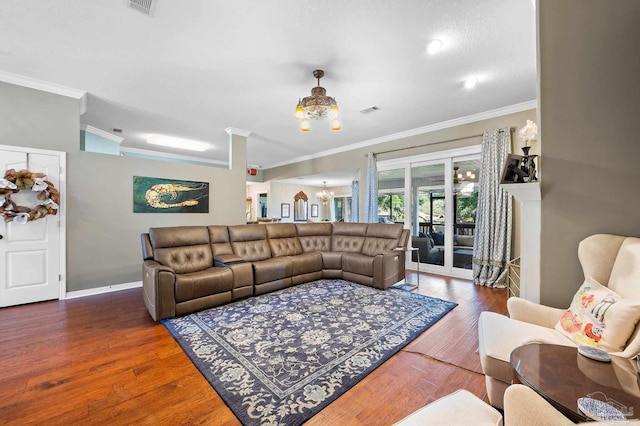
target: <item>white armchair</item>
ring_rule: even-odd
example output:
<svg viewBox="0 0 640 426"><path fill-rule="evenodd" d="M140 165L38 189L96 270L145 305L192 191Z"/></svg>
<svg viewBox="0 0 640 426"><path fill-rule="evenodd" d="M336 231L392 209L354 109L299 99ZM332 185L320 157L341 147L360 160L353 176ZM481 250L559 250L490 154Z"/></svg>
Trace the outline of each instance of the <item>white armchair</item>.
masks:
<svg viewBox="0 0 640 426"><path fill-rule="evenodd" d="M509 362L511 351L522 344L536 342L572 346L577 346L576 342L554 328L567 311L537 304L518 298L509 298L507 305L509 317L491 312L481 312L478 328L479 336L479 348L481 363L486 380L487 394L491 404L497 407L503 407L503 395L508 386L512 383L514 376ZM640 238L627 237L604 234L596 234L585 239L579 244L578 255L585 277L589 277L606 287L625 300L640 301ZM640 328L637 321L630 326L635 328L621 350L608 352L618 356L630 358L640 353Z"/></svg>
<svg viewBox="0 0 640 426"><path fill-rule="evenodd" d="M549 425L560 426L573 426L574 423L558 411L533 390L523 385L512 385L505 394L504 417L496 410L466 390L459 390L435 401L413 413L393 426L439 426L444 425L455 426L459 425L490 426L545 426ZM610 422L589 422L580 424L593 426L611 424ZM638 421L628 421L626 425L638 425Z"/></svg>

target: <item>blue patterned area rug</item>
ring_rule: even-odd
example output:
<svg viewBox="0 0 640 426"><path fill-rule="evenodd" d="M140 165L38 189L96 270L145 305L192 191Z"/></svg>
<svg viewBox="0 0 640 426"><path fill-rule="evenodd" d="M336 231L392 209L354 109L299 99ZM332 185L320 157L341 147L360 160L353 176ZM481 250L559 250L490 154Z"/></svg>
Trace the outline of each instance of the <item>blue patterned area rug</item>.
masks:
<svg viewBox="0 0 640 426"><path fill-rule="evenodd" d="M456 306L451 302L414 293L396 290L383 291L342 280L320 280L181 317L162 321L203 375L244 425L300 425L340 396Z"/></svg>

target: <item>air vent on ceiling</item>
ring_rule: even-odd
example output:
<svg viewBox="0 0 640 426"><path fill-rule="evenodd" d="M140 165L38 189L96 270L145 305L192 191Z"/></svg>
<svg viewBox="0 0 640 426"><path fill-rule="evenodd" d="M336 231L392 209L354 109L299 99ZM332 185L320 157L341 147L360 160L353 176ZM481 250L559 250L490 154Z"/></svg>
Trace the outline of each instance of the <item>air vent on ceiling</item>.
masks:
<svg viewBox="0 0 640 426"><path fill-rule="evenodd" d="M111 128L111 131L115 133L122 133L123 131L122 129L116 128Z"/></svg>
<svg viewBox="0 0 640 426"><path fill-rule="evenodd" d="M380 110L380 108L376 106L372 106L372 107L367 108L360 111L360 113L365 114L367 114Z"/></svg>
<svg viewBox="0 0 640 426"><path fill-rule="evenodd" d="M153 15L157 1L158 0L127 0L128 6L145 14L151 16Z"/></svg>

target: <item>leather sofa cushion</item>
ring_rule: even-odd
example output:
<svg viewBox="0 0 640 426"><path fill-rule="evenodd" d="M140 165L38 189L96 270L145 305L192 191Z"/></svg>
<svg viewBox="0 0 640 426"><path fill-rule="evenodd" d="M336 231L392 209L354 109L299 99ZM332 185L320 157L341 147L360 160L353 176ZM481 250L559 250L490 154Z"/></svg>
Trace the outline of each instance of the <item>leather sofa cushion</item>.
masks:
<svg viewBox="0 0 640 426"><path fill-rule="evenodd" d="M173 269L175 273L180 274L199 271L213 266L213 260L209 246L209 236L205 227L199 226L183 226L179 227L149 228L149 238L153 248L153 259L160 263Z"/></svg>
<svg viewBox="0 0 640 426"><path fill-rule="evenodd" d="M303 253L302 248L298 239L294 237L295 238L283 238L269 239L269 246L273 257L289 256L293 256L298 255Z"/></svg>
<svg viewBox="0 0 640 426"><path fill-rule="evenodd" d="M205 227L201 226L182 226L178 227L150 228L149 235L151 243L154 249L162 248L188 246L203 244L209 244L209 236Z"/></svg>
<svg viewBox="0 0 640 426"><path fill-rule="evenodd" d="M233 284L233 274L230 268L225 268L211 267L200 271L176 275L175 292L175 299L177 303L224 292L231 291Z"/></svg>
<svg viewBox="0 0 640 426"><path fill-rule="evenodd" d="M360 253L344 253L342 257L342 270L345 272L349 272L357 274L366 276L373 277L374 271L374 257L364 255Z"/></svg>
<svg viewBox="0 0 640 426"><path fill-rule="evenodd" d="M267 241L267 235L265 225L255 224L249 225L237 225L228 227L231 244L234 253L242 258L246 261L259 261L271 258L271 253L269 245Z"/></svg>
<svg viewBox="0 0 640 426"><path fill-rule="evenodd" d="M182 274L195 272L204 270L213 266L213 258L209 244L194 245L178 247L158 248L154 249L154 259L161 264L170 267L177 274Z"/></svg>
<svg viewBox="0 0 640 426"><path fill-rule="evenodd" d="M362 250L362 254L369 256L374 256L385 252L394 250L397 246L398 240L393 239L377 238L371 238L367 237L364 242Z"/></svg>
<svg viewBox="0 0 640 426"><path fill-rule="evenodd" d="M399 243L403 230L403 224L386 224L372 223L367 226L366 235L367 238L378 238L389 239L394 240Z"/></svg>
<svg viewBox="0 0 640 426"><path fill-rule="evenodd" d="M297 236L297 231L294 224L272 224L266 226L269 245L272 257L291 256L301 254L303 251Z"/></svg>
<svg viewBox="0 0 640 426"><path fill-rule="evenodd" d="M286 278L290 278L293 274L293 264L290 257L281 257L277 258L270 258L265 260L253 262L254 274L254 284L257 285Z"/></svg>
<svg viewBox="0 0 640 426"><path fill-rule="evenodd" d="M331 236L306 236L304 237L299 237L299 241L301 245L303 252L329 251L331 250Z"/></svg>
<svg viewBox="0 0 640 426"><path fill-rule="evenodd" d="M233 250L230 243L229 235L228 231L228 227L224 225L219 225L217 226L207 226L208 230L212 252L214 257L225 255L233 254Z"/></svg>
<svg viewBox="0 0 640 426"><path fill-rule="evenodd" d="M363 247L368 224L356 223L334 223L333 226L332 247L332 251L355 252L361 252Z"/></svg>
<svg viewBox="0 0 640 426"><path fill-rule="evenodd" d="M150 240L149 235L148 233L144 233L142 234L141 235L141 240L142 248L143 260L146 260L153 259L153 247Z"/></svg>
<svg viewBox="0 0 640 426"><path fill-rule="evenodd" d="M400 240L403 230L402 224L387 225L386 224L368 224L366 236L363 244L362 253L368 256L374 256L384 252L393 250L401 244Z"/></svg>
<svg viewBox="0 0 640 426"><path fill-rule="evenodd" d="M299 241L304 252L325 251L331 251L332 223L306 223L304 224L296 224Z"/></svg>
<svg viewBox="0 0 640 426"><path fill-rule="evenodd" d="M284 238L291 238L297 236L297 232L295 224L291 223L275 223L271 224L265 225L266 232L269 239Z"/></svg>
<svg viewBox="0 0 640 426"><path fill-rule="evenodd" d="M214 256L214 261L217 263L224 264L228 265L243 262L245 262L243 258L235 254L231 253L232 254L225 254L217 256Z"/></svg>
<svg viewBox="0 0 640 426"><path fill-rule="evenodd" d="M323 269L338 270L342 270L342 260L343 252L321 252L323 263Z"/></svg>
<svg viewBox="0 0 640 426"><path fill-rule="evenodd" d="M332 251L353 252L361 252L362 248L364 244L364 237L349 236L337 235L332 238Z"/></svg>
<svg viewBox="0 0 640 426"><path fill-rule="evenodd" d="M295 276L315 272L322 271L323 265L322 254L319 252L310 252L295 256L291 256L290 258L292 262L293 270L292 275Z"/></svg>

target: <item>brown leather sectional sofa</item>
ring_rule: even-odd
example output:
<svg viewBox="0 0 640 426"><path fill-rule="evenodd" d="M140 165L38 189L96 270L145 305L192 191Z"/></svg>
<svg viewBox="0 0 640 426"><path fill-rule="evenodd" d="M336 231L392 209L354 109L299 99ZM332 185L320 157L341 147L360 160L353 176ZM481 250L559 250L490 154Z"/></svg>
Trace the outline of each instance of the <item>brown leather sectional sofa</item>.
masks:
<svg viewBox="0 0 640 426"><path fill-rule="evenodd" d="M332 223L274 223L227 226L192 226L153 228L142 235L144 301L152 317L156 321L217 306L250 296L258 295L299 284L325 278L340 278L384 290L405 277L405 252L397 248L406 248L409 234L400 224Z"/></svg>

